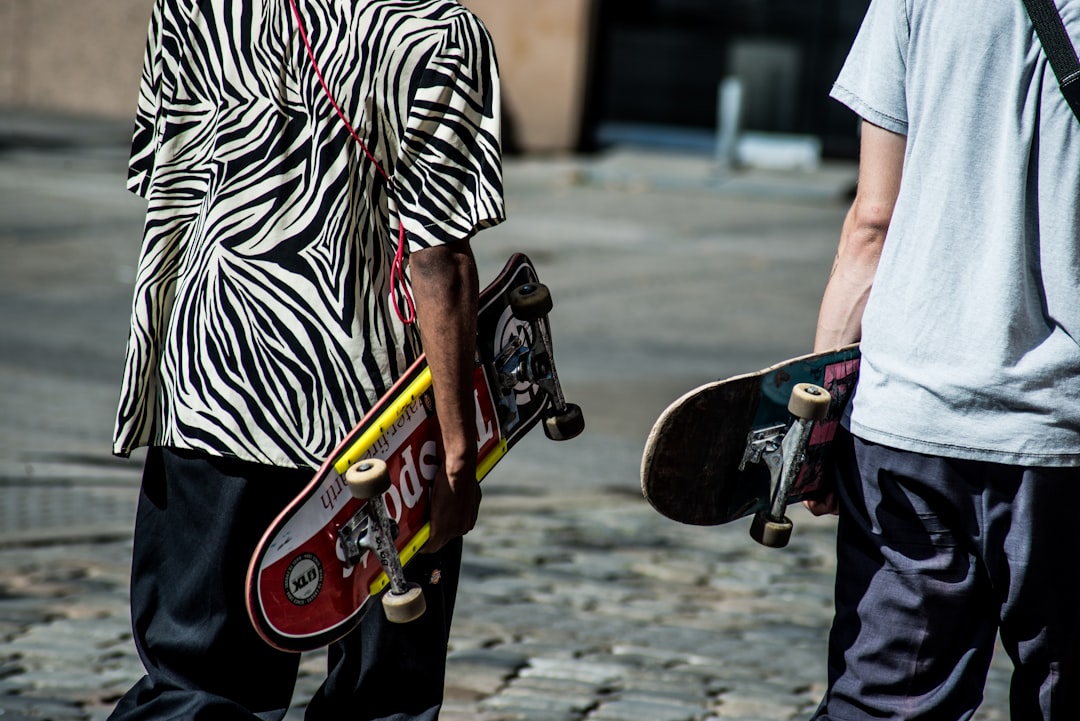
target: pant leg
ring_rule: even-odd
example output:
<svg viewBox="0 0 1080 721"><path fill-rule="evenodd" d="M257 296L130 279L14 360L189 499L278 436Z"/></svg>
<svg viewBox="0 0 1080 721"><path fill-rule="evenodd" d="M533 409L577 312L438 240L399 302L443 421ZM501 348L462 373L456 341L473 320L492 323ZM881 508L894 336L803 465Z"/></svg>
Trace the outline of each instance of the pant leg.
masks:
<svg viewBox="0 0 1080 721"><path fill-rule="evenodd" d="M137 514L132 567L131 598L134 639L148 674L121 699L110 720L127 721L175 719L218 721L261 719L267 721L281 719L287 711L296 679L300 656L272 650L255 632L245 608L245 577L248 563L259 538L276 515L310 478L310 471L293 471L153 447L148 453Z"/></svg>
<svg viewBox="0 0 1080 721"><path fill-rule="evenodd" d="M330 647L328 655L328 678L310 703L305 716L308 721L435 721L439 716L443 699L447 648L461 566L462 540L458 538L436 553L418 555L405 569L407 578L423 586L427 609L423 617L406 624L389 623L377 602L366 614L359 627L348 636Z"/></svg>
<svg viewBox="0 0 1080 721"><path fill-rule="evenodd" d="M836 612L829 643L829 689L815 718L851 721L859 719L969 719L980 704L996 636L998 610L987 575L979 560L977 505L966 485L946 460L901 452L856 440L838 465L841 514L839 523Z"/></svg>
<svg viewBox="0 0 1080 721"><path fill-rule="evenodd" d="M1020 469L1013 472L1014 481L996 484L987 502L989 562L994 587L1001 589L1001 636L1003 644L1014 663L1010 702L1012 719L1080 719L1080 575L1074 567L1080 552L1080 536L1073 515L1080 504L1080 468L1063 469Z"/></svg>

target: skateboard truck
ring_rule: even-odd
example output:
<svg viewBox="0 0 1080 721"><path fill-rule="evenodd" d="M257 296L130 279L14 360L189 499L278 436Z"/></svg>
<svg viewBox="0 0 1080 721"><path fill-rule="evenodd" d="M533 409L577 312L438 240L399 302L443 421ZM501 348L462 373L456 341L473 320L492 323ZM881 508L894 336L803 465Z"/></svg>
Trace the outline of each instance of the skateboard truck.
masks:
<svg viewBox="0 0 1080 721"><path fill-rule="evenodd" d="M549 289L541 283L527 283L514 289L510 295L510 306L513 316L529 324L532 338L540 343L538 348L530 348L518 337L496 360L495 364L502 393L510 393L515 386L523 382L538 386L550 398L552 410L543 420L544 431L549 439L557 441L570 440L584 431L584 420L580 407L566 402L553 360L553 346L548 317L553 305Z"/></svg>
<svg viewBox="0 0 1080 721"><path fill-rule="evenodd" d="M394 623L407 623L420 617L426 610L426 601L420 585L406 581L401 560L394 543L398 533L398 527L389 516L383 495L392 486L385 462L379 459L366 459L356 463L346 471L344 478L353 497L366 501L362 509L339 532L348 565L356 565L365 550L371 550L389 578L390 588L383 597L382 602L388 620Z"/></svg>
<svg viewBox="0 0 1080 721"><path fill-rule="evenodd" d="M779 548L786 546L790 539L793 524L785 515L789 495L804 465L806 453L814 423L826 417L832 400L828 390L814 384L800 383L793 387L787 408L796 418L789 428L782 424L750 433L740 468L742 471L748 463L764 462L771 474L771 507L756 514L749 533L757 542L768 547Z"/></svg>
<svg viewBox="0 0 1080 721"><path fill-rule="evenodd" d="M378 554L379 536L382 532L380 523L377 519L377 509L373 508L370 512L362 507L353 517L338 529L337 533L342 553L342 560L346 567L353 567L360 563L364 554L369 551ZM396 541L400 532L398 524L391 519L388 528L391 540ZM382 505L385 507L385 500Z"/></svg>

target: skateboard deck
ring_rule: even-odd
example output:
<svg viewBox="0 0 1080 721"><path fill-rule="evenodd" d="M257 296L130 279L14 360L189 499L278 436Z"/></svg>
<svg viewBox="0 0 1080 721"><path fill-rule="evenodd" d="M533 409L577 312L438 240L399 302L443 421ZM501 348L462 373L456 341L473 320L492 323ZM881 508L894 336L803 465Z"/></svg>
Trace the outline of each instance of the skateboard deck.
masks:
<svg viewBox="0 0 1080 721"><path fill-rule="evenodd" d="M830 351L788 360L760 371L710 383L694 389L670 404L657 419L646 442L641 465L641 481L644 497L659 513L678 522L695 525L720 525L755 513L762 520L784 521L782 510L787 504L827 494L825 471L830 459L831 443L857 380L860 358L857 344ZM827 411L822 404L823 417L809 424L804 438L795 439L792 434L806 424L799 424L788 407L793 391L801 384L811 384L828 392ZM784 471L789 479L781 497L777 495Z"/></svg>
<svg viewBox="0 0 1080 721"><path fill-rule="evenodd" d="M393 583L400 566L408 562L428 540L430 484L438 470L441 438L432 399L430 372L422 356L349 434L295 499L284 509L264 535L251 560L247 576L247 609L257 631L270 645L285 651L301 652L327 645L353 630L371 605L368 600ZM514 254L496 279L481 292L478 310L478 361L474 372L478 449L478 481L487 475L508 450L542 419L548 436L559 441L579 434L585 426L578 407L564 403L554 366L547 315L551 300L526 255ZM351 468L371 465L373 459L384 461L391 486L377 495L378 503L354 497L346 480ZM514 298L523 289L530 293L541 289L539 307L519 309ZM388 534L381 534L375 506L393 523ZM380 555L388 547L392 554L388 564Z"/></svg>

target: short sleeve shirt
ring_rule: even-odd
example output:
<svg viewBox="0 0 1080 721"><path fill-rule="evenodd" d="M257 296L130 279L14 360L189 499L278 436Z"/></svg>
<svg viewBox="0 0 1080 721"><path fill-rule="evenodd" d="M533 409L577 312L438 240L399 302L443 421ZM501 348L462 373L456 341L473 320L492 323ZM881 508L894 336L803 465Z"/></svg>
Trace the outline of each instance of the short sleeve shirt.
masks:
<svg viewBox="0 0 1080 721"><path fill-rule="evenodd" d="M317 467L418 353L414 337L391 306L391 269L402 222L409 252L465 238L504 219L500 148L500 91L495 51L483 23L454 0L301 0L298 23L287 0L222 3L157 0L150 25L129 174L129 188L147 199L148 204L113 451L123 455L142 445L165 445L287 467ZM333 108L335 103L363 141L366 153ZM310 60L299 28L306 30L316 62Z"/></svg>
<svg viewBox="0 0 1080 721"><path fill-rule="evenodd" d="M832 94L869 122L907 137L902 184L863 321L862 371L851 413L851 429L867 440L914 452L1021 465L1080 465L1080 124L1066 103L1022 3L985 0L956 3L927 0L873 0ZM1080 46L1080 0L1056 0L1074 43Z"/></svg>

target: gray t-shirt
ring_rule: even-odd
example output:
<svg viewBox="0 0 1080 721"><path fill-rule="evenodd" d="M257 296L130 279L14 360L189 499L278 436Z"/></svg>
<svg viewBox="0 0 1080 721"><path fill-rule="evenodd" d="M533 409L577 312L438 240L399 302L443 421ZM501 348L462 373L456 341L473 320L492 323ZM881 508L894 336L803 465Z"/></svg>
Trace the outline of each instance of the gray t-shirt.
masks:
<svg viewBox="0 0 1080 721"><path fill-rule="evenodd" d="M1021 1L977 0L961 3L920 0L874 0L831 95L873 124L907 136L904 177L863 324L863 366L851 414L851 429L862 438L909 451L1019 465L1080 466L1080 123L1068 108ZM1074 43L1080 46L1080 0L1057 0Z"/></svg>

